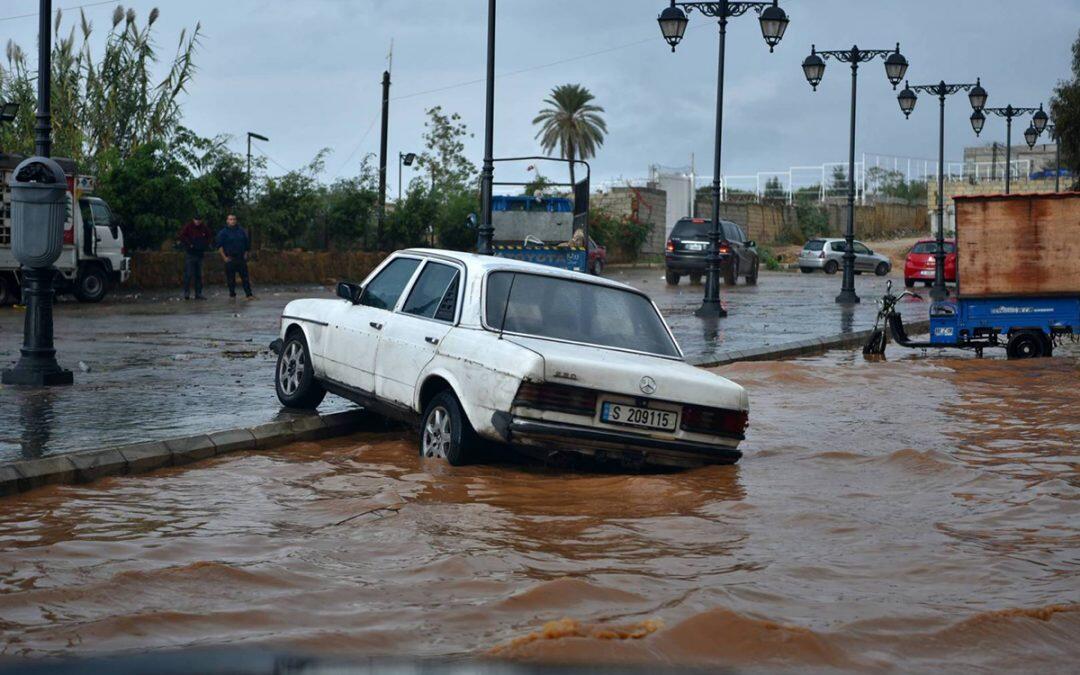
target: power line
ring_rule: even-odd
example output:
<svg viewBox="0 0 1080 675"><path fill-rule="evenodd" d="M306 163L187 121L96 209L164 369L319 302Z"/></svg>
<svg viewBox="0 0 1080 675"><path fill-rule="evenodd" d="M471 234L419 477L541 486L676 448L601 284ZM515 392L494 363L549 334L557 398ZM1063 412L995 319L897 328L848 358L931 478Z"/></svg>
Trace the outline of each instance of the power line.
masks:
<svg viewBox="0 0 1080 675"><path fill-rule="evenodd" d="M252 148L261 155L284 171L288 173L290 170L279 162L270 156L257 146L253 145Z"/></svg>
<svg viewBox="0 0 1080 675"><path fill-rule="evenodd" d="M103 1L94 2L63 8L57 8L55 12L63 11L67 11L79 9L95 7L110 4L120 4L115 0L101 0ZM31 13L6 17L0 17L0 21L7 21L34 17L35 18L39 16L38 12Z"/></svg>
<svg viewBox="0 0 1080 675"><path fill-rule="evenodd" d="M342 171L353 158L360 149L373 127L378 118L374 117L371 122L359 140L356 145L343 162L337 171L333 174L335 178L340 175Z"/></svg>

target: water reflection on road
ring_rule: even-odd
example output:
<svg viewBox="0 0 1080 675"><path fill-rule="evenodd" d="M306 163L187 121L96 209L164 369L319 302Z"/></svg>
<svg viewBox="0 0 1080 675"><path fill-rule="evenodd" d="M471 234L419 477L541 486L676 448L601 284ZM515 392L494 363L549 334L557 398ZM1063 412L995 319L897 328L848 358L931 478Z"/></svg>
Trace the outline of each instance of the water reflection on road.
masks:
<svg viewBox="0 0 1080 675"><path fill-rule="evenodd" d="M141 477L113 478L91 486L51 488L5 500L0 522L0 638L8 655L107 651L248 642L317 650L430 656L484 656L569 661L706 663L775 670L895 668L902 670L1065 670L1080 657L1078 604L1080 395L1076 357L1020 362L944 358L890 351L888 362L868 363L851 351L797 361L736 364L719 369L750 389L753 423L741 464L676 473L633 475L572 473L510 463L453 468L417 457L412 437L383 432L230 457Z"/></svg>

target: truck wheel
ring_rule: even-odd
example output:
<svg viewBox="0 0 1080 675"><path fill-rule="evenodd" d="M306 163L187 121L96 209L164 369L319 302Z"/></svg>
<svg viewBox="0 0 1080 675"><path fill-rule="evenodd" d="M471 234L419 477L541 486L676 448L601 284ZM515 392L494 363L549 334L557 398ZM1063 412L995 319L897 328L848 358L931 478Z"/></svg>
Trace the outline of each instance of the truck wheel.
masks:
<svg viewBox="0 0 1080 675"><path fill-rule="evenodd" d="M878 276L886 276L889 272L889 265L884 262L880 262L875 269L875 274Z"/></svg>
<svg viewBox="0 0 1080 675"><path fill-rule="evenodd" d="M100 302L106 295L108 288L108 281L104 270L99 265L91 265L80 268L75 281L73 292L75 296L80 302L91 303Z"/></svg>
<svg viewBox="0 0 1080 675"><path fill-rule="evenodd" d="M739 274L738 265L738 260L734 258L724 272L724 282L728 285L736 285Z"/></svg>
<svg viewBox="0 0 1080 675"><path fill-rule="evenodd" d="M20 301L20 293L18 285L15 282L13 277L5 274L0 276L0 306L4 306L16 304Z"/></svg>
<svg viewBox="0 0 1080 675"><path fill-rule="evenodd" d="M302 332L297 331L287 337L278 356L275 381L275 388L279 400L284 406L297 409L314 410L324 399L326 392L320 383L316 380L307 342Z"/></svg>
<svg viewBox="0 0 1080 675"><path fill-rule="evenodd" d="M751 272L747 274L745 280L747 285L757 285L759 266L759 261L755 261L752 268Z"/></svg>
<svg viewBox="0 0 1080 675"><path fill-rule="evenodd" d="M1010 336L1006 350L1009 359L1037 358L1047 356L1047 346L1044 336L1038 333L1031 331L1020 331Z"/></svg>
<svg viewBox="0 0 1080 675"><path fill-rule="evenodd" d="M477 438L462 410L459 401L452 391L446 389L435 395L426 407L420 430L420 456L426 458L444 458L451 466L461 466L467 464L471 458L469 450L476 446Z"/></svg>
<svg viewBox="0 0 1080 675"><path fill-rule="evenodd" d="M666 271L665 278L667 285L678 285L680 279L680 275L671 271Z"/></svg>
<svg viewBox="0 0 1080 675"><path fill-rule="evenodd" d="M824 272L831 275L836 274L838 270L838 263L834 260L830 260L825 263L824 268Z"/></svg>

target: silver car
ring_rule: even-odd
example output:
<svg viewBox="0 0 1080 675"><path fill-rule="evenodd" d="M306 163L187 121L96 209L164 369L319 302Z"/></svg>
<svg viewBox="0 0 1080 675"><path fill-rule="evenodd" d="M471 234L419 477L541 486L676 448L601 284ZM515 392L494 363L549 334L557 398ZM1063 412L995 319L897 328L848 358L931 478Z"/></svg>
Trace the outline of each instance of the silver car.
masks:
<svg viewBox="0 0 1080 675"><path fill-rule="evenodd" d="M845 240L840 238L817 238L807 241L799 255L798 264L802 273L810 273L821 269L828 274L834 274L842 268L845 249ZM879 276L886 276L891 271L891 261L885 256L876 253L856 239L853 244L855 256L855 273L872 272Z"/></svg>

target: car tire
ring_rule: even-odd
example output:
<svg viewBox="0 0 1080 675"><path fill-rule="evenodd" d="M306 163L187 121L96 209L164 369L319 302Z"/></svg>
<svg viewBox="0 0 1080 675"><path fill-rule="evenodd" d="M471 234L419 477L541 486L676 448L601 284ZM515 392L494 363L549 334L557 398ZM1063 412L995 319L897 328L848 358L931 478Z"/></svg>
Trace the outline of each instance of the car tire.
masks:
<svg viewBox="0 0 1080 675"><path fill-rule="evenodd" d="M1039 358L1049 356L1047 340L1042 334L1032 331L1018 331L1009 337L1006 352L1009 359Z"/></svg>
<svg viewBox="0 0 1080 675"><path fill-rule="evenodd" d="M436 394L425 408L420 427L419 451L421 458L444 458L451 466L462 466L469 463L472 450L476 448L478 440L454 393L447 389Z"/></svg>
<svg viewBox="0 0 1080 675"><path fill-rule="evenodd" d="M702 282L702 274L689 274L689 280L692 285L700 285Z"/></svg>
<svg viewBox="0 0 1080 675"><path fill-rule="evenodd" d="M880 262L875 269L875 276L886 276L889 272L889 265L884 262Z"/></svg>
<svg viewBox="0 0 1080 675"><path fill-rule="evenodd" d="M315 410L324 398L327 392L316 378L311 360L309 347L303 332L297 331L287 336L279 354L275 371L275 389L279 400L285 407L306 410Z"/></svg>
<svg viewBox="0 0 1080 675"><path fill-rule="evenodd" d="M736 285L739 274L738 263L738 259L736 258L731 261L724 273L724 281L726 285Z"/></svg>
<svg viewBox="0 0 1080 675"><path fill-rule="evenodd" d="M0 275L0 306L4 306L16 304L21 300L20 294L20 290L13 277L14 276Z"/></svg>
<svg viewBox="0 0 1080 675"><path fill-rule="evenodd" d="M602 276L603 270L603 263L598 260L593 264L592 274L595 276Z"/></svg>
<svg viewBox="0 0 1080 675"><path fill-rule="evenodd" d="M915 285L915 280L911 279L905 279L904 283L906 288L913 288Z"/></svg>
<svg viewBox="0 0 1080 675"><path fill-rule="evenodd" d="M756 260L754 261L751 271L746 276L745 281L747 285L756 285L758 278L759 266L760 262Z"/></svg>
<svg viewBox="0 0 1080 675"><path fill-rule="evenodd" d="M680 275L671 271L666 271L665 278L667 285L671 285L673 286L678 285L680 279Z"/></svg>
<svg viewBox="0 0 1080 675"><path fill-rule="evenodd" d="M828 260L825 264L823 269L826 274L833 275L837 273L839 267L838 263L834 260Z"/></svg>
<svg viewBox="0 0 1080 675"><path fill-rule="evenodd" d="M73 293L80 302L89 303L98 303L106 296L108 288L108 280L104 270L99 264L83 266L78 272L74 285Z"/></svg>
<svg viewBox="0 0 1080 675"><path fill-rule="evenodd" d="M808 274L813 273L814 269L813 268L805 267L800 267L800 271L805 274Z"/></svg>

